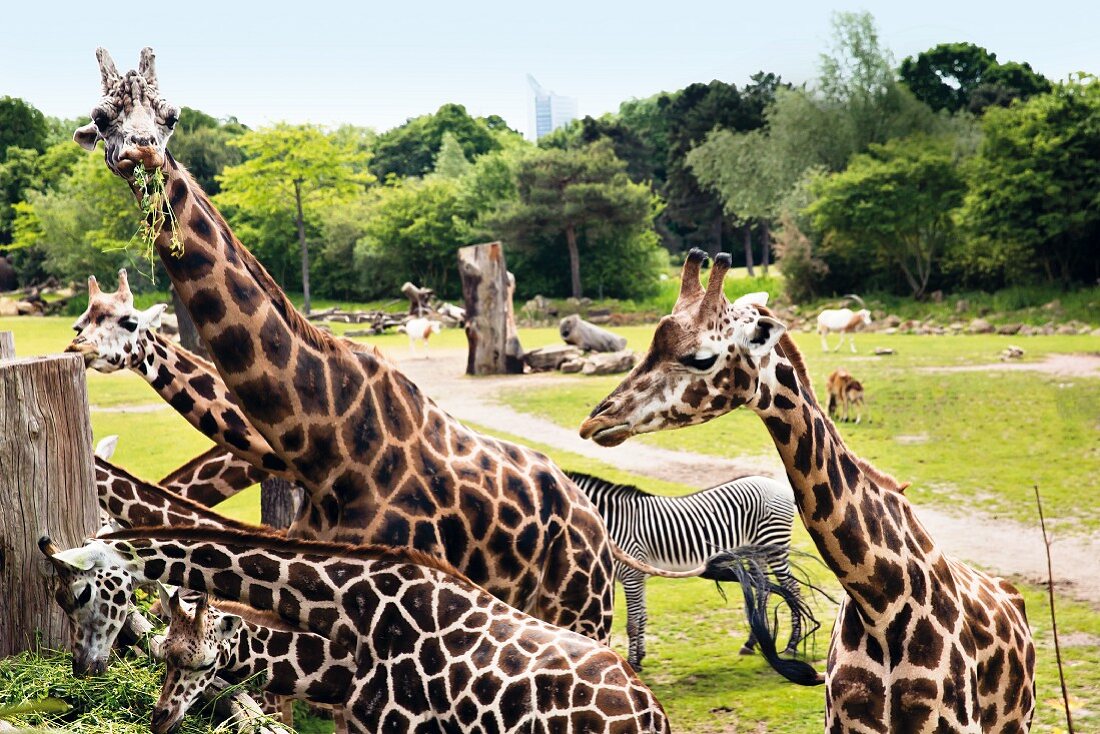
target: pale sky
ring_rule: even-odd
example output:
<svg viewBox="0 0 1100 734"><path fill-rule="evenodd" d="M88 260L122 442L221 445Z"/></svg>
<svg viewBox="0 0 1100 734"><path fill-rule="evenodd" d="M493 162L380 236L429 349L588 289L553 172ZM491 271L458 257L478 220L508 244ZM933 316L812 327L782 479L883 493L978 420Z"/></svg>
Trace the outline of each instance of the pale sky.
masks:
<svg viewBox="0 0 1100 734"><path fill-rule="evenodd" d="M346 2L315 0L294 3L191 0L187 2L8 0L0 13L0 93L25 98L51 116L85 116L100 92L94 48L106 45L121 70L135 67L140 47L151 44L156 52L162 93L171 101L221 117L232 114L251 127L277 121L357 124L383 130L451 101L461 103L474 115L500 114L515 128L527 131L530 94L524 76L531 72L547 89L576 98L581 116L617 110L620 101L716 78L741 85L759 69L780 73L786 81L801 82L814 77L819 53L827 46L832 10L870 10L875 16L883 42L898 60L942 42L971 41L990 49L1002 60L1026 61L1053 80L1082 69L1100 74L1100 1L986 2L954 1L829 3L818 0L743 2L550 0L518 2Z"/></svg>

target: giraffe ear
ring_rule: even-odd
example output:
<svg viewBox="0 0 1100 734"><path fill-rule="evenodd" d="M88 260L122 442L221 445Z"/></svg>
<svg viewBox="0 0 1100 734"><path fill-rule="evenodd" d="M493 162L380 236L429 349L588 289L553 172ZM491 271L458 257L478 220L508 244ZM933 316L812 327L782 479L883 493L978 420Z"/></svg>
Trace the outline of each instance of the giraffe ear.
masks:
<svg viewBox="0 0 1100 734"><path fill-rule="evenodd" d="M145 310L137 312L138 322L139 327L146 330L159 328L162 316L167 307L166 303L156 304Z"/></svg>
<svg viewBox="0 0 1100 734"><path fill-rule="evenodd" d="M95 150L99 137L99 132L95 123L90 123L77 129L74 133L74 141L79 145L86 150L91 151Z"/></svg>
<svg viewBox="0 0 1100 734"><path fill-rule="evenodd" d="M767 306L770 295L766 292L755 292L743 295L737 298L732 305L735 307L750 305L761 306Z"/></svg>
<svg viewBox="0 0 1100 734"><path fill-rule="evenodd" d="M56 561L64 564L71 569L78 571L86 571L96 566L102 560L103 555L101 550L90 545L84 545L53 554L52 558Z"/></svg>
<svg viewBox="0 0 1100 734"><path fill-rule="evenodd" d="M778 320L769 316L759 315L755 321L746 327L745 341L748 352L753 356L761 356L770 352L780 340L786 330L786 326Z"/></svg>
<svg viewBox="0 0 1100 734"><path fill-rule="evenodd" d="M216 626L216 631L219 638L223 640L227 640L233 638L243 626L244 621L240 616L231 614L225 614L220 617Z"/></svg>
<svg viewBox="0 0 1100 734"><path fill-rule="evenodd" d="M96 445L94 453L96 457L104 460L108 460L112 457L117 445L119 439L119 435L110 435L100 440Z"/></svg>
<svg viewBox="0 0 1100 734"><path fill-rule="evenodd" d="M162 612L170 614L174 608L173 605L173 596L164 585L157 581L157 585L160 607Z"/></svg>

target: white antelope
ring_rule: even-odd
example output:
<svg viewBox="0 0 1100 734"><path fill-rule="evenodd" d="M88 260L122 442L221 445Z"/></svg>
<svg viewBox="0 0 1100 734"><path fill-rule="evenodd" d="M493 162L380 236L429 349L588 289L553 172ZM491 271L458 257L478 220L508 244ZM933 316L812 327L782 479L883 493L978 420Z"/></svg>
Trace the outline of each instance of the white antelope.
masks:
<svg viewBox="0 0 1100 734"><path fill-rule="evenodd" d="M424 343L425 358L427 358L428 341L432 334L439 333L442 326L441 322L421 317L408 320L403 326L397 328L399 331L403 331L408 335L410 351L414 354L416 353L416 342Z"/></svg>
<svg viewBox="0 0 1100 734"><path fill-rule="evenodd" d="M870 325L872 320L870 311L865 308L855 311L849 308L825 309L817 316L817 331L821 337L823 351L829 351L827 340L827 335L832 332L839 332L842 337L833 351L838 351L847 335L852 353L856 352L853 334L865 325ZM862 305L866 305L855 295L847 297L856 299Z"/></svg>

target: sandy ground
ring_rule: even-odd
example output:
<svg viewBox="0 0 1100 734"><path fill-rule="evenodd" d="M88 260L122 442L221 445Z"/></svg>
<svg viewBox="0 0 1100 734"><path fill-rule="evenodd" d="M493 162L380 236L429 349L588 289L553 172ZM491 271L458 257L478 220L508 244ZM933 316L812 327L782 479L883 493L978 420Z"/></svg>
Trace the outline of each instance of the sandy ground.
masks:
<svg viewBox="0 0 1100 734"><path fill-rule="evenodd" d="M733 461L685 452L670 451L631 441L610 449L580 439L576 430L562 427L544 419L518 412L500 402L499 395L506 391L550 386L573 379L551 373L536 375L471 378L464 376L465 350L432 350L430 359L412 358L398 350L391 354L403 371L453 416L542 444L590 457L637 474L700 487L708 486L746 474L784 475L778 456L748 456ZM922 522L946 552L995 573L1044 583L1048 572L1041 533L1034 527L982 514L971 509L952 511L920 504L916 509ZM1100 607L1100 538L1075 536L1058 537L1055 533L1052 554L1055 577L1061 592ZM957 369L1030 369L1069 376L1100 376L1100 355L1054 355L1046 361L1031 363L999 363Z"/></svg>
<svg viewBox="0 0 1100 734"><path fill-rule="evenodd" d="M1035 362L1005 361L988 364L921 368L926 372L1013 371L1032 371L1067 377L1100 377L1100 354L1049 354L1044 360Z"/></svg>

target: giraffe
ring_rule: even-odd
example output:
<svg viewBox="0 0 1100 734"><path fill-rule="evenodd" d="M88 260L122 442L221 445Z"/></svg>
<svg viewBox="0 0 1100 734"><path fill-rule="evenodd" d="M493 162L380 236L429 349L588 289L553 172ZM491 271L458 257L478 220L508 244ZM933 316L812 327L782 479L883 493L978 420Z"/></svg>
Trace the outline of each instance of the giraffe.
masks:
<svg viewBox="0 0 1100 734"><path fill-rule="evenodd" d="M1029 728L1034 706L1034 647L1021 596L1013 586L946 556L924 529L897 481L852 454L816 400L802 357L783 325L763 307L729 305L721 287L732 260L727 253L716 257L705 292L698 279L704 253L695 250L684 265L680 295L672 314L661 319L646 358L597 406L580 428L581 435L603 445L617 445L632 435L702 423L745 405L762 419L784 463L801 516L819 552L846 591L832 635L826 673L826 732L1024 732Z"/></svg>
<svg viewBox="0 0 1100 734"><path fill-rule="evenodd" d="M166 205L181 227L182 255L174 252L168 230L159 235L155 245L181 301L185 304L223 379L247 419L308 492L296 530L307 529L311 538L390 544L437 552L500 600L543 619L603 641L608 640L612 610L611 558L655 576L698 576L705 568L671 574L630 558L609 541L601 519L583 493L543 454L474 432L444 412L375 349L355 350L305 320L254 256L236 238L195 180L166 150L178 113L159 93L152 49L143 49L138 70L120 75L105 49L97 50L104 95L91 113L92 123L77 130L73 139L90 151L103 139L106 165L134 188L133 168L159 169L165 177Z"/></svg>
<svg viewBox="0 0 1100 734"><path fill-rule="evenodd" d="M270 476L269 472L256 468L253 464L238 458L232 453L216 445L161 478L156 484L181 496L208 507L212 507L242 490L259 483Z"/></svg>
<svg viewBox="0 0 1100 734"><path fill-rule="evenodd" d="M340 708L356 672L351 651L321 636L293 628L273 613L259 611L242 604L221 601L211 604L206 594L199 594L193 608L188 610L177 589L170 594L160 585L160 604L170 615L168 630L160 647L166 666L163 685L152 715L151 728L154 734L170 734L179 728L186 713L218 676L236 684L260 675L264 691L281 699L283 723L294 726L288 701L296 699L335 706L336 734L343 734L347 731Z"/></svg>
<svg viewBox="0 0 1100 734"><path fill-rule="evenodd" d="M132 529L89 540L85 545L53 555L56 563L69 566L76 572L121 571L140 581L179 585L275 612L288 623L353 651L355 672L344 702L349 731L580 732L668 732L664 710L622 657L596 640L532 617L490 595L442 558L405 547L345 545L218 529L149 527Z"/></svg>

